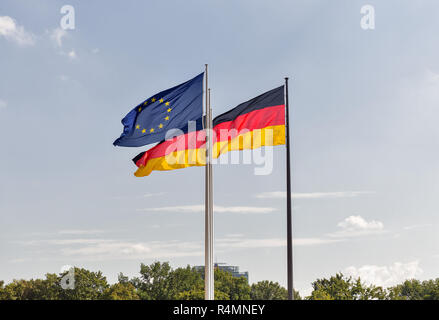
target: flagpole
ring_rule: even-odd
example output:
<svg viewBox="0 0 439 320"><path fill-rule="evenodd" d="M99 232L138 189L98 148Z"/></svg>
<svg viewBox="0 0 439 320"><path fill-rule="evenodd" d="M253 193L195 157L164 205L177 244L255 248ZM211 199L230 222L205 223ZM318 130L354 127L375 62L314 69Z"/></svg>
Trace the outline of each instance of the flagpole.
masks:
<svg viewBox="0 0 439 320"><path fill-rule="evenodd" d="M288 87L288 77L285 77L285 96L286 118L286 124L285 128L286 134L286 164L287 204L287 270L288 296L289 300L294 300L293 277L293 252L292 229L292 213L291 198L292 194L291 189L291 179L290 156L290 143L289 120L289 110Z"/></svg>
<svg viewBox="0 0 439 320"><path fill-rule="evenodd" d="M211 134L209 137L209 196L210 194L209 201L209 247L210 253L209 251L210 269L210 300L214 300L214 224L213 201L213 169L212 165L213 143L213 130L211 130ZM209 112L209 120L210 124L209 125L210 129L213 129L213 121L211 104L210 97L210 87L208 90Z"/></svg>
<svg viewBox="0 0 439 320"><path fill-rule="evenodd" d="M208 87L208 66L206 63L205 68L205 120L206 142L206 156L205 179L205 300L214 300L214 279L213 256L213 208L212 185L212 173L211 158L212 138L211 136L212 120L210 102L210 90Z"/></svg>

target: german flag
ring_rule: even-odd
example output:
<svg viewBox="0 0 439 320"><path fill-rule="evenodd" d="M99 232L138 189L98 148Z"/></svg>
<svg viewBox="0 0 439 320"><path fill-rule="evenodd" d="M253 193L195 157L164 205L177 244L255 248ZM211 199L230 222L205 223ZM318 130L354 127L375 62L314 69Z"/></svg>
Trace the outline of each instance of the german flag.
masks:
<svg viewBox="0 0 439 320"><path fill-rule="evenodd" d="M217 158L221 155L231 151L258 148L264 146L272 146L285 144L285 117L284 86L281 86L241 104L231 110L216 117L213 121L213 158ZM165 140L149 150L140 154L133 159L138 169L134 174L138 177L147 176L154 170L164 171L196 166L204 166L206 162L205 151L205 130L197 130L180 135L169 140Z"/></svg>
<svg viewBox="0 0 439 320"><path fill-rule="evenodd" d="M233 109L216 117L213 121L214 138L213 157L216 158L220 155L231 151L258 148L262 146L272 146L285 144L285 114L284 91L284 86L281 86L252 99L239 105Z"/></svg>
<svg viewBox="0 0 439 320"><path fill-rule="evenodd" d="M170 139L163 141L147 151L141 153L134 158L133 161L139 169L133 174L138 177L148 176L153 171L165 171L179 169L194 166L203 166L206 164L205 143L206 138L204 130L202 130L202 119L198 119L195 131L189 131L187 126L184 130L186 133L181 134Z"/></svg>

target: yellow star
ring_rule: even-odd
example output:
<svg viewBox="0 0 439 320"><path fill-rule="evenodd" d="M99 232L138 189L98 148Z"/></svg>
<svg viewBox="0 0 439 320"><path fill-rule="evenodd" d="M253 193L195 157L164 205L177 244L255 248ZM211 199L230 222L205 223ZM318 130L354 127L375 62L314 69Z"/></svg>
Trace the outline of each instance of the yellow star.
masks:
<svg viewBox="0 0 439 320"><path fill-rule="evenodd" d="M146 131L146 129L144 129L140 132L145 133Z"/></svg>
<svg viewBox="0 0 439 320"><path fill-rule="evenodd" d="M136 125L136 129L139 129L141 127L138 125Z"/></svg>
<svg viewBox="0 0 439 320"><path fill-rule="evenodd" d="M167 102L166 101L165 106L169 106L169 104L171 103Z"/></svg>
<svg viewBox="0 0 439 320"><path fill-rule="evenodd" d="M162 97L159 101L161 103L164 101Z"/></svg>
<svg viewBox="0 0 439 320"><path fill-rule="evenodd" d="M159 124L158 128L159 126L159 128L163 128L163 124Z"/></svg>
<svg viewBox="0 0 439 320"><path fill-rule="evenodd" d="M151 101L154 102L157 100L154 98L152 98Z"/></svg>
<svg viewBox="0 0 439 320"><path fill-rule="evenodd" d="M154 131L153 127L152 129L151 127L150 132L153 133Z"/></svg>
<svg viewBox="0 0 439 320"><path fill-rule="evenodd" d="M145 100L144 105L147 105L147 101L146 102Z"/></svg>
<svg viewBox="0 0 439 320"><path fill-rule="evenodd" d="M166 119L164 120L169 120L169 116L168 116L164 118Z"/></svg>
<svg viewBox="0 0 439 320"><path fill-rule="evenodd" d="M172 111L171 110L173 109L169 108L167 110L168 113Z"/></svg>
<svg viewBox="0 0 439 320"><path fill-rule="evenodd" d="M139 113L142 109L140 106L138 109Z"/></svg>

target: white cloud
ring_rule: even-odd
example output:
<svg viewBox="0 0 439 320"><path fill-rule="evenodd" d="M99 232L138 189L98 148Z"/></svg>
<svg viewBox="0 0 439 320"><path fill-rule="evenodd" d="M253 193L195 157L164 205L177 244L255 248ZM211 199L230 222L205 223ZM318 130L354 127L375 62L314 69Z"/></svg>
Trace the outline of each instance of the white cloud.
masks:
<svg viewBox="0 0 439 320"><path fill-rule="evenodd" d="M367 191L341 191L339 192L322 192L300 193L292 193L292 198L297 199L315 199L336 198L349 198L363 195L372 194L375 192ZM282 191L275 191L273 192L266 192L258 194L254 197L262 199L277 199L286 198L286 192Z"/></svg>
<svg viewBox="0 0 439 320"><path fill-rule="evenodd" d="M423 273L423 271L419 266L419 260L406 263L396 262L389 266L365 265L358 268L351 266L345 269L344 273L355 278L360 277L362 281L367 282L365 283L386 287L392 286L402 282L407 279L411 279L415 278Z"/></svg>
<svg viewBox="0 0 439 320"><path fill-rule="evenodd" d="M53 30L50 37L55 43L58 47L62 47L62 40L67 34L68 33L64 30L60 28L57 28Z"/></svg>
<svg viewBox="0 0 439 320"><path fill-rule="evenodd" d="M384 233L384 226L382 222L374 220L366 221L363 217L359 216L350 216L345 219L337 224L337 226L342 229L328 236L335 237L347 237L360 236L380 233Z"/></svg>
<svg viewBox="0 0 439 320"><path fill-rule="evenodd" d="M228 238L216 239L215 246L221 249L228 248L257 248L278 247L282 247L286 246L286 239L277 238L257 239L247 239L241 238L232 237Z"/></svg>
<svg viewBox="0 0 439 320"><path fill-rule="evenodd" d="M200 241L180 241L176 240L164 241L149 241L145 242L139 241L110 239L88 238L73 238L69 239L51 239L24 241L19 241L20 245L37 247L46 251L51 255L66 256L71 260L90 261L112 260L123 259L152 259L202 256L204 252L204 244ZM227 252L233 250L267 248L280 248L286 246L286 239L280 238L246 238L238 234L215 239L215 246L218 252ZM294 246L310 246L334 243L343 240L333 239L305 238L298 238L293 241ZM82 234L74 232L68 231L63 234Z"/></svg>
<svg viewBox="0 0 439 320"><path fill-rule="evenodd" d="M295 238L297 239L293 239L293 245L298 246L311 246L316 245L329 244L343 241L345 240L340 239L336 239L318 238Z"/></svg>
<svg viewBox="0 0 439 320"><path fill-rule="evenodd" d="M93 244L78 247L78 248L73 247L61 248L61 254L82 260L102 260L125 259L152 259L197 256L201 256L204 251L203 251L200 243L194 242L170 241L156 241L144 242L122 241L113 240L109 241L99 241Z"/></svg>
<svg viewBox="0 0 439 320"><path fill-rule="evenodd" d="M247 214L258 213L256 214L270 213L276 211L276 209L271 207L263 207L241 206L214 206L214 213L236 213ZM187 205L183 206L175 206L163 207L144 209L140 209L140 211L153 212L179 212L186 213L190 212L193 213L204 212L206 206L202 205Z"/></svg>
<svg viewBox="0 0 439 320"><path fill-rule="evenodd" d="M420 75L418 81L417 79L418 85L418 91L414 92L415 98L423 101L422 107L427 106L435 106L439 100L439 96L438 92L439 86L439 74L429 69Z"/></svg>
<svg viewBox="0 0 439 320"><path fill-rule="evenodd" d="M63 56L67 56L69 59L74 60L78 58L78 57L75 50L73 49L68 52L61 50L57 53Z"/></svg>
<svg viewBox="0 0 439 320"><path fill-rule="evenodd" d="M87 238L89 239L82 238L78 238L76 239L53 239L35 240L23 241L19 241L22 245L31 246L50 245L54 245L58 246L59 245L63 246L70 245L79 245L94 244L107 242L111 242L114 240L108 239L103 239Z"/></svg>
<svg viewBox="0 0 439 320"><path fill-rule="evenodd" d="M32 259L24 258L15 258L17 259L12 259L7 262L11 263L22 263L30 261Z"/></svg>
<svg viewBox="0 0 439 320"><path fill-rule="evenodd" d="M67 54L70 59L72 59L72 60L77 58L76 52L74 50L70 50L72 51L68 52L68 54Z"/></svg>
<svg viewBox="0 0 439 320"><path fill-rule="evenodd" d="M0 99L0 110L6 108L7 106L7 105L6 101Z"/></svg>
<svg viewBox="0 0 439 320"><path fill-rule="evenodd" d="M244 237L244 234L240 233L236 233L232 234L226 234L225 237L228 238L240 238Z"/></svg>
<svg viewBox="0 0 439 320"><path fill-rule="evenodd" d="M161 207L144 209L140 209L137 211L156 212L180 212L184 213L191 212L203 212L204 208L204 205L187 205L185 206L175 206Z"/></svg>
<svg viewBox="0 0 439 320"><path fill-rule="evenodd" d="M382 230L384 226L382 222L373 220L369 222L360 216L350 216L343 221L339 223L338 222L338 226L348 230Z"/></svg>
<svg viewBox="0 0 439 320"><path fill-rule="evenodd" d="M89 255L104 256L110 257L114 255L135 255L135 256L147 254L151 253L151 248L143 243L119 242L98 242L92 246L88 246L79 248L66 248L61 251L66 255Z"/></svg>
<svg viewBox="0 0 439 320"><path fill-rule="evenodd" d="M285 247L287 243L286 239L278 238L249 239L239 237L234 237L230 236L228 237L216 239L215 246L222 249L225 248L266 248L281 247ZM292 240L294 246L310 246L328 244L343 241L339 239L310 238L296 238Z"/></svg>
<svg viewBox="0 0 439 320"><path fill-rule="evenodd" d="M214 210L215 212L224 213L241 213L245 214L250 213L268 213L276 211L276 209L271 207L261 207L241 206L232 206L228 207L222 206L214 206Z"/></svg>
<svg viewBox="0 0 439 320"><path fill-rule="evenodd" d="M116 196L112 197L112 199L125 200L123 199L138 198L138 199L145 198L149 198L161 196L166 195L166 192L158 192L156 193L146 193L142 195L134 195L136 196L130 195L126 195Z"/></svg>
<svg viewBox="0 0 439 320"><path fill-rule="evenodd" d="M165 192L161 192L157 193L147 193L142 196L145 198L147 198L160 196L165 195Z"/></svg>
<svg viewBox="0 0 439 320"><path fill-rule="evenodd" d="M407 226L402 229L406 230L410 230L422 228L430 227L433 225L431 224L417 224L415 225Z"/></svg>
<svg viewBox="0 0 439 320"><path fill-rule="evenodd" d="M201 243L195 242L173 241L152 241L146 242L126 240L87 238L77 238L75 239L52 239L25 241L19 242L23 245L27 246L31 245L43 248L52 255L52 254L67 256L73 260L95 261L121 259L153 259L192 256L199 256L203 254Z"/></svg>
<svg viewBox="0 0 439 320"><path fill-rule="evenodd" d="M14 19L8 16L0 16L0 36L4 37L8 40L16 43L21 46L27 46L35 44L35 38L32 34L25 31L23 26L19 26Z"/></svg>
<svg viewBox="0 0 439 320"><path fill-rule="evenodd" d="M96 234L100 234L105 232L102 230L92 229L90 230L61 230L58 232L59 234L74 235L81 235Z"/></svg>

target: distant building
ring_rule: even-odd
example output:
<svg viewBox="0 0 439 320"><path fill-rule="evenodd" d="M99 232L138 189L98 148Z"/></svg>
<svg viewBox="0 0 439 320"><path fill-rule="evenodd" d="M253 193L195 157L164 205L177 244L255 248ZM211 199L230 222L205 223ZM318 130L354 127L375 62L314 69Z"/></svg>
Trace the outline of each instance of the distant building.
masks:
<svg viewBox="0 0 439 320"><path fill-rule="evenodd" d="M229 273L234 277L244 277L247 281L248 282L249 280L247 271L243 272L239 272L239 266L232 266L228 265L225 263L215 263L214 266L215 269L219 269ZM205 267L203 266L195 266L196 271L200 272L203 276L204 278L204 271Z"/></svg>

